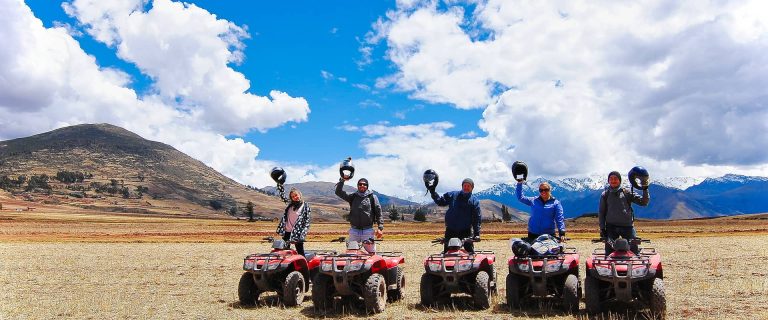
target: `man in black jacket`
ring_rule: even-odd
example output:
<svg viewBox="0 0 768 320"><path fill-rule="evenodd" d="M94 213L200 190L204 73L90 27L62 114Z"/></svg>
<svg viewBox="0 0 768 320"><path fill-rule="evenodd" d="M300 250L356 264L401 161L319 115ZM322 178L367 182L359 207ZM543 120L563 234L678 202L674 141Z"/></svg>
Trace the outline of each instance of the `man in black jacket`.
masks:
<svg viewBox="0 0 768 320"><path fill-rule="evenodd" d="M364 178L359 179L357 185L357 192L349 194L342 190L346 179L340 178L335 190L336 195L350 204L350 210L349 219L351 227L349 231L349 241L356 241L361 242L373 238L381 238L383 235L383 228L381 208L378 198L369 188L368 180ZM375 253L376 247L374 243L364 244L364 249L370 253ZM375 231L373 227L374 221L378 227Z"/></svg>
<svg viewBox="0 0 768 320"><path fill-rule="evenodd" d="M636 231L633 225L634 219L634 215L632 203L642 206L647 206L650 200L647 185L643 185L642 197L636 193L621 187L621 176L619 172L615 171L609 173L608 180L609 185L602 193L600 199L598 215L601 236L613 240L617 239L620 236L625 239L632 239L636 238ZM606 255L613 251L612 245L606 244L605 247ZM637 254L639 247L635 244L631 244L631 250Z"/></svg>

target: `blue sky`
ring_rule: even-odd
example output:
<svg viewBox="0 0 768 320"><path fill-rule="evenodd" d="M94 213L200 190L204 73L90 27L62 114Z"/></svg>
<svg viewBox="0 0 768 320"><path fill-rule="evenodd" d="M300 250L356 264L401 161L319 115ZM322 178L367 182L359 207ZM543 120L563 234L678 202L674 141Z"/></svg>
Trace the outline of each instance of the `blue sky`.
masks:
<svg viewBox="0 0 768 320"><path fill-rule="evenodd" d="M265 96L272 88L305 98L310 105L309 121L282 126L262 132L254 130L244 135L227 135L231 137L240 137L261 147L259 157L280 162L331 165L348 156L355 158L363 156L364 152L360 147L361 133L342 130L341 125L352 124L358 126L385 121L394 125L446 121L456 124L448 133L458 136L471 131L478 132L477 122L483 110L459 110L446 105L409 99L407 93L393 90L376 90L375 85L377 78L391 73L393 67L390 62L381 58L385 47L380 45L374 48L377 56L370 64L360 65L363 58L360 48L373 23L387 11L394 8L394 1L350 1L333 5L317 1L269 1L265 2L187 1L205 9L219 17L247 27L251 39L244 39L246 61L233 67L248 78L252 85L250 92ZM136 90L140 92L151 90L151 80L132 64L118 58L115 51L83 34L78 40L85 51L95 56L100 65L117 67L131 75ZM48 28L56 22L64 22L76 25L76 20L65 13L60 2L34 0L27 3ZM299 158L292 152L298 149L306 156ZM360 89L365 85L372 90Z"/></svg>
<svg viewBox="0 0 768 320"><path fill-rule="evenodd" d="M517 159L528 162L533 176L553 178L596 176L642 164L657 178L681 176L712 177L729 173L768 176L768 94L764 93L768 83L768 5L763 1L721 1L717 2L645 0L636 5L611 1L557 3L497 0L432 1L262 2L143 0L113 0L34 1L0 0L0 32L4 45L0 50L0 140L22 137L80 123L112 123L152 140L164 142L244 184L263 186L272 184L267 173L272 166L284 166L291 182L337 180L338 161L350 155L376 191L416 200L424 196L420 174L429 167L439 172L446 191L470 176L480 189L512 180L509 165Z"/></svg>

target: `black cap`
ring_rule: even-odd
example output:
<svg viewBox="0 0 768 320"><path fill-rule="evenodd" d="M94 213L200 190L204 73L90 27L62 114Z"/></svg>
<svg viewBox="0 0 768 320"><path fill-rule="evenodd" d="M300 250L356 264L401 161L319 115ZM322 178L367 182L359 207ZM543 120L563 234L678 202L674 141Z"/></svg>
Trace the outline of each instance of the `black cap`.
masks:
<svg viewBox="0 0 768 320"><path fill-rule="evenodd" d="M608 174L608 178L610 178L610 177L615 175L619 180L620 183L622 179L621 176L621 174L617 171L613 171Z"/></svg>

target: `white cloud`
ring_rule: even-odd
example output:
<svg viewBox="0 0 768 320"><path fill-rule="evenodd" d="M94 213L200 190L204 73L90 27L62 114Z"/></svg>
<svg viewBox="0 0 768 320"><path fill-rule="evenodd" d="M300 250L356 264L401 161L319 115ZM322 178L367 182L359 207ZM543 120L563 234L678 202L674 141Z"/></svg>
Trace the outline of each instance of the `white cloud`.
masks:
<svg viewBox="0 0 768 320"><path fill-rule="evenodd" d="M4 39L0 51L0 140L25 136L69 125L106 122L121 126L146 138L169 144L240 182L256 185L271 184L264 172L273 163L254 160L260 150L256 146L241 139L226 139L224 135L253 128L264 130L291 121L304 121L309 111L306 101L275 90L268 97L259 97L245 92L249 85L244 76L228 67L228 63L242 60L240 39L244 30L194 6L160 0L153 3L152 9L145 13L143 2L76 2L64 6L70 14L75 15L88 26L87 32L99 40L117 48L120 57L136 65L153 79L156 91L142 97L130 88L130 76L119 70L100 67L95 58L84 51L66 26L46 28L27 6L20 1L2 0L0 4L0 38ZM308 170L306 166L299 165L297 170Z"/></svg>
<svg viewBox="0 0 768 320"><path fill-rule="evenodd" d="M768 161L768 112L765 89L768 85L768 35L768 13L761 1L675 2L649 0L631 4L620 2L571 2L561 3L491 0L466 2L478 4L472 12L466 12L465 1L401 1L398 8L373 25L374 32L366 37L369 46L381 41L387 44L387 57L397 68L395 73L377 79L376 88L390 87L408 92L415 98L435 103L449 103L458 108L486 108L478 124L490 140L504 148L506 143L515 151L505 160L524 159L540 174L550 176L577 175L643 164L665 175L674 175L683 172L718 172L731 169L743 172L764 172Z"/></svg>
<svg viewBox="0 0 768 320"><path fill-rule="evenodd" d="M99 41L116 48L119 57L134 64L144 73L154 80L153 84L159 95L168 100L180 100L192 113L200 126L225 134L242 134L254 128L262 131L290 122L306 121L309 109L306 99L293 97L274 89L267 98L248 93L251 85L244 75L232 69L228 64L242 62L244 45L241 40L248 37L246 29L226 20L220 19L196 5L166 0L155 0L147 11L141 2L76 0L63 6L67 12L86 27L86 31Z"/></svg>

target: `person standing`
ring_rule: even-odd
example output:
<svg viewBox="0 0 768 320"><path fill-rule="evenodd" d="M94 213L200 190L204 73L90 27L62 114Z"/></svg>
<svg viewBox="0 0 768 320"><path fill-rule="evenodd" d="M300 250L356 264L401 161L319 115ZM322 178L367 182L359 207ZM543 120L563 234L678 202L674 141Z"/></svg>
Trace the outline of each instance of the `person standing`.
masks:
<svg viewBox="0 0 768 320"><path fill-rule="evenodd" d="M606 238L612 241L616 239L620 236L625 239L632 239L636 238L636 231L633 224L634 220L634 212L632 206L632 202L641 206L647 206L650 200L647 182L647 179L642 186L642 196L621 186L621 177L620 173L616 171L611 171L608 176L608 186L601 194L599 205L598 216L601 238ZM605 245L606 255L612 253L613 249L611 244L607 243ZM638 244L630 244L630 249L637 254L638 251Z"/></svg>
<svg viewBox="0 0 768 320"><path fill-rule="evenodd" d="M357 183L357 192L349 194L342 190L346 180L343 176L336 185L335 194L342 199L349 203L350 207L349 219L350 225L348 240L360 242L374 238L379 239L383 236L383 228L381 207L377 197L369 188L369 183L367 179L363 178L359 179ZM375 243L363 243L365 250L372 254L376 252L376 247ZM372 229L374 222L377 226L377 230Z"/></svg>
<svg viewBox="0 0 768 320"><path fill-rule="evenodd" d="M552 195L552 189L549 183L545 182L540 183L538 189L539 193L539 197L527 197L523 195L522 188L524 180L518 180L516 187L516 194L518 201L531 207L531 214L528 223L528 242L532 242L541 235L546 234L554 236L555 232L555 228L557 228L559 239L564 239L566 232L562 203Z"/></svg>
<svg viewBox="0 0 768 320"><path fill-rule="evenodd" d="M465 241L464 246L465 250L471 253L475 252L474 251L473 241L479 241L481 230L481 210L478 199L472 193L475 184L472 179L467 178L462 181L462 187L461 191L453 191L445 193L441 196L437 194L434 187L428 189L433 200L438 206L449 206L445 216L444 252L448 251L448 243L451 238L455 238L464 239L472 237L472 241Z"/></svg>
<svg viewBox="0 0 768 320"><path fill-rule="evenodd" d="M277 233L282 236L284 241L294 244L298 254L304 255L304 248L303 244L310 226L311 220L311 209L308 203L303 200L301 192L295 188L291 188L289 195L289 199L284 199L288 204L280 221L277 228Z"/></svg>

